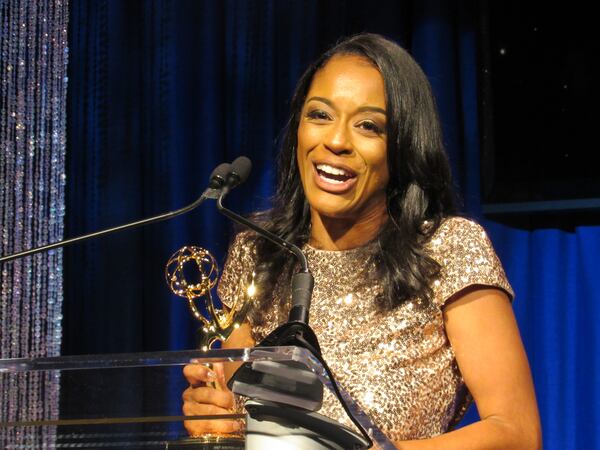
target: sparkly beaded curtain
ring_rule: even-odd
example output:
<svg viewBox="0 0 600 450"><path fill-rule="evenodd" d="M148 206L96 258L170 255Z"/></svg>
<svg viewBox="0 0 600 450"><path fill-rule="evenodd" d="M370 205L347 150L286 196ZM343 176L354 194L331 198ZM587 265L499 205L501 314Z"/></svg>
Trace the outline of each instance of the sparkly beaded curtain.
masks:
<svg viewBox="0 0 600 450"><path fill-rule="evenodd" d="M67 40L68 0L0 0L0 84L0 253L4 255L60 240L63 234L65 167L65 145ZM62 251L52 251L4 264L1 268L0 350L2 358L55 356L59 354L61 341ZM0 377L0 417L2 421L49 419L58 417L58 374L42 373L16 377L4 375ZM51 445L53 430L17 429L0 428L0 439L13 447L23 444L33 448Z"/></svg>

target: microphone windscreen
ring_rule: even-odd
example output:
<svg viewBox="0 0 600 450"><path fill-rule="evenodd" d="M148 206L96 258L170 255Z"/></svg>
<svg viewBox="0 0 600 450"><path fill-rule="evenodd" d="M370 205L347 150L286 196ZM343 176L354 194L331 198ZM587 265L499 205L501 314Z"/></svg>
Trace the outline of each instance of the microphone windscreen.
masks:
<svg viewBox="0 0 600 450"><path fill-rule="evenodd" d="M234 160L231 164L231 172L236 174L239 178L238 184L244 182L248 177L250 173L252 166L250 159L244 156L240 156Z"/></svg>
<svg viewBox="0 0 600 450"><path fill-rule="evenodd" d="M224 184L227 177L232 171L232 165L228 163L222 163L214 169L210 176L209 183L210 187L215 188L220 188Z"/></svg>

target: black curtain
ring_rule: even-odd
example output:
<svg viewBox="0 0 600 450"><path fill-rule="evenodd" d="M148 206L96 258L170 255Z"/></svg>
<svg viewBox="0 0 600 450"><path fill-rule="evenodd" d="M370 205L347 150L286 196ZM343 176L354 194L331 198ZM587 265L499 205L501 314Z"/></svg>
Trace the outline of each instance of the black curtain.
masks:
<svg viewBox="0 0 600 450"><path fill-rule="evenodd" d="M290 95L296 81L308 63L340 37L362 31L380 32L409 49L428 75L438 102L447 146L468 214L479 216L479 130L477 100L477 24L480 7L488 2L434 0L362 1L172 0L138 1L76 0L70 1L66 229L66 238L180 207L199 196L213 167L242 153L251 157L256 167L246 185L230 195L229 205L245 213L265 206L273 185L276 139L286 119ZM600 369L595 355L600 347L599 310L600 295L596 286L600 236L600 226L578 226L569 231L558 229L520 230L481 219L497 249L517 294L514 307L532 366L545 434L545 449L597 448L599 393L594 380ZM174 220L69 248L65 253L63 354L103 353L194 348L195 326L182 300L170 294L163 279L163 267L169 256L183 245L196 244L210 249L222 263L232 226L216 214L212 205L205 204L197 211ZM145 382L142 376L122 380L121 394L131 399L133 409L158 403L154 397L142 401ZM183 384L180 375L174 374L172 391L163 400L177 410ZM66 404L78 396L63 389ZM520 3L512 2L517 22Z"/></svg>
<svg viewBox="0 0 600 450"><path fill-rule="evenodd" d="M244 153L255 163L252 175L242 190L231 195L229 204L243 213L266 207L273 187L277 138L287 118L289 101L295 83L309 62L342 36L364 31L382 33L422 56L434 49L437 53L420 62L432 73L434 89L438 91L449 150L456 155L462 140L460 88L457 84L456 47L461 28L472 33L471 11L464 2L381 2L367 6L360 1L150 1L130 2L97 0L71 2L68 125L68 168L66 236L73 236L179 208L200 195L214 166ZM63 354L99 353L192 348L194 325L183 301L171 296L164 281L163 268L170 255L184 244L196 244L209 248L222 261L232 226L214 212L214 206L205 203L198 211L171 221L104 238L67 249L65 257L65 297ZM463 163L457 155L451 159L458 169ZM441 58L439 48L448 48Z"/></svg>
<svg viewBox="0 0 600 450"><path fill-rule="evenodd" d="M153 1L79 0L71 2L68 110L66 237L70 237L182 207L200 195L214 166L242 154L250 157L255 165L249 181L229 196L228 204L236 211L247 212L266 207L273 187L277 138L285 123L293 87L307 65L340 37L364 31L380 33L408 48L428 73L438 100L448 148L459 184L472 188L464 195L467 208L476 206L478 189L475 39L476 2L450 1L237 1L157 0ZM198 245L209 249L222 264L233 226L216 213L212 204L205 204L196 211L173 220L68 248L65 252L65 281L63 355L194 349L197 324L192 320L184 300L169 293L162 270L170 255L184 245ZM143 399L148 384L143 375L127 375L116 383L120 401L129 401L129 414L165 401L176 412L184 382L178 373L172 377L172 390L162 399ZM86 400L83 393L64 387L63 404L75 408Z"/></svg>

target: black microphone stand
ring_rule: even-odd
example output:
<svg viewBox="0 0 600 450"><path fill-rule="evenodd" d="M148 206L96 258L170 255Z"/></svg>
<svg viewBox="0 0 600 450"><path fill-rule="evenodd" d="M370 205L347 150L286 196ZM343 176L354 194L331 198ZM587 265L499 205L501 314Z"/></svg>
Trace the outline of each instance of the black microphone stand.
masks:
<svg viewBox="0 0 600 450"><path fill-rule="evenodd" d="M227 188L224 188L216 202L218 211L230 219L255 231L260 235L277 245L284 248L296 256L301 266L300 272L295 273L292 278L292 305L289 315L288 321L268 336L258 346L296 345L306 348L316 354L321 354L319 343L315 334L308 324L310 306L314 284L314 278L308 267L308 263L305 255L297 246L286 241L276 235L241 216L223 206L223 199L228 192Z"/></svg>
<svg viewBox="0 0 600 450"><path fill-rule="evenodd" d="M309 311L314 283L314 279L308 267L308 262L305 255L298 247L223 206L223 199L237 183L234 177L226 182L216 202L218 211L235 222L244 225L275 244L286 249L297 257L301 266L301 271L292 276L292 307L287 321L272 332L255 347L288 346L295 346L307 349L319 360L331 382L332 387L344 410L363 435L364 440L360 444L353 435L353 448L371 448L373 444L372 438L350 410L338 387L332 372L323 358L316 334L308 324ZM232 376L228 383L229 389L238 394L258 393L263 399L250 402L246 407L250 416L260 417L265 414L269 417L281 414L287 417L281 408L270 402L278 398L285 398L288 404L312 411L319 409L322 401L322 384L315 378L305 383L297 382L292 383L293 388L285 392L274 391L274 393L269 392L273 376L277 377L281 372L277 365L263 373L256 372L251 364L247 363L241 366ZM263 384L268 388L256 390L255 386ZM307 369L297 366L298 371ZM236 169L231 172L235 175ZM295 415L295 419L301 416Z"/></svg>
<svg viewBox="0 0 600 450"><path fill-rule="evenodd" d="M192 203L182 208L155 216L148 218L125 224L94 232L84 235L60 241L24 251L0 257L0 263L8 262L20 258L44 251L61 247L125 230L131 229L169 219L186 213L196 208L207 199L218 199L221 192L221 189L230 170L231 165L227 163L223 163L213 170L210 179L209 186L202 194L199 198Z"/></svg>

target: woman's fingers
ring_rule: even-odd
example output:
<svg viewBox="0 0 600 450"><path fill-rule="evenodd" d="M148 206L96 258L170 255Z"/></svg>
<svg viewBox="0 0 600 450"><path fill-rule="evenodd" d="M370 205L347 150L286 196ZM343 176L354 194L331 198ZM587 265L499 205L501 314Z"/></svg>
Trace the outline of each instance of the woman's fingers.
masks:
<svg viewBox="0 0 600 450"><path fill-rule="evenodd" d="M198 419L194 420L188 420L184 421L184 425L189 434L193 436L198 436L205 433L232 433L239 432L243 427L242 423L238 420L224 419L209 419L207 420ZM199 404L194 402L185 402L183 406L184 415L189 416L219 415L231 413L229 411L214 405Z"/></svg>
<svg viewBox="0 0 600 450"><path fill-rule="evenodd" d="M194 386L199 385L210 382L215 382L217 379L217 373L205 365L199 364L189 364L183 367L183 372L184 376L190 385Z"/></svg>
<svg viewBox="0 0 600 450"><path fill-rule="evenodd" d="M220 388L224 390L228 390L225 378L225 372L223 363L214 363L213 365L213 369L214 373L216 376L216 381L220 386Z"/></svg>
<svg viewBox="0 0 600 450"><path fill-rule="evenodd" d="M211 416L229 414L233 413L230 409L233 405L233 395L228 391L229 395L224 391L219 391L209 387L200 387L196 388L190 387L183 392L183 413L187 416ZM184 421L184 425L186 429L191 436L199 436L206 433L232 433L239 432L243 427L240 421L228 419L209 419L207 420L197 419Z"/></svg>
<svg viewBox="0 0 600 450"><path fill-rule="evenodd" d="M215 363L212 368L199 364L190 364L185 366L183 370L184 376L191 385L182 393L184 416L203 416L207 415L214 416L218 415L231 414L234 406L234 397L232 392L226 387L224 367L219 363ZM197 436L208 433L234 433L240 431L243 427L239 420L223 419L214 419L204 420L184 420L184 425L190 435ZM208 382L212 384L207 386Z"/></svg>
<svg viewBox="0 0 600 450"><path fill-rule="evenodd" d="M231 411L225 408L220 407L216 405L208 404L203 404L192 401L185 401L182 408L184 415L189 416L213 416L218 415L231 414Z"/></svg>
<svg viewBox="0 0 600 450"><path fill-rule="evenodd" d="M182 398L184 402L192 402L207 405L213 405L226 410L233 408L234 402L233 394L228 390L219 390L209 387L188 387L183 393Z"/></svg>
<svg viewBox="0 0 600 450"><path fill-rule="evenodd" d="M236 433L242 430L243 426L239 421L231 420L212 420L208 421L202 420L184 420L184 426L191 437L201 436L206 433L227 434Z"/></svg>

